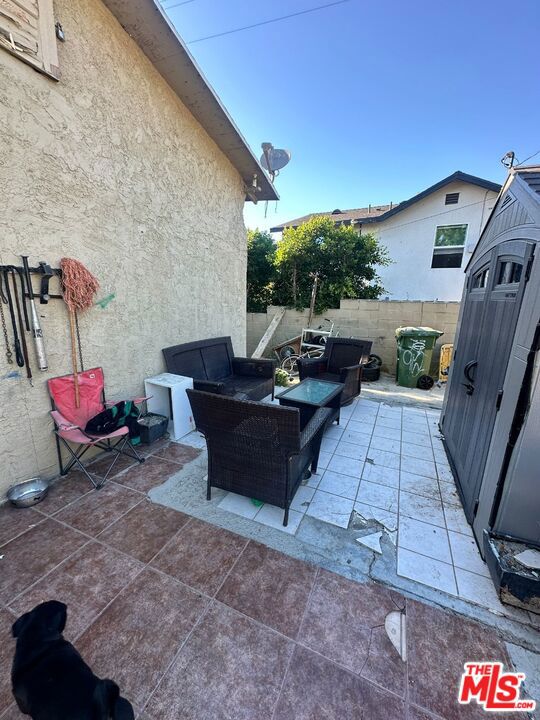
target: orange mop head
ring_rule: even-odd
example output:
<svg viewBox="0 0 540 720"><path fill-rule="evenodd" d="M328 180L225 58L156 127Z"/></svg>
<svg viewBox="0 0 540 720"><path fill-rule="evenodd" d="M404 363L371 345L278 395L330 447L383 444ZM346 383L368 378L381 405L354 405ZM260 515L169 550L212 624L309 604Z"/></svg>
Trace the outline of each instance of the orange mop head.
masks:
<svg viewBox="0 0 540 720"><path fill-rule="evenodd" d="M76 346L75 315L77 311L84 311L93 305L93 298L99 287L99 283L92 273L80 262L71 258L61 258L60 265L62 273L63 298L69 311L73 370L76 407L80 406Z"/></svg>

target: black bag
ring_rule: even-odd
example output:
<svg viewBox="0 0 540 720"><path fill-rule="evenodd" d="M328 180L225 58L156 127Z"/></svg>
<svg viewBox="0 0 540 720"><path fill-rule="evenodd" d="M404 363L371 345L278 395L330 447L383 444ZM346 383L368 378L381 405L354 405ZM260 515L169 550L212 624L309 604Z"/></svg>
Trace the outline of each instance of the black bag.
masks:
<svg viewBox="0 0 540 720"><path fill-rule="evenodd" d="M89 420L85 427L85 432L94 435L107 435L122 427L127 426L129 431L130 438L140 437L140 430L137 421L139 417L139 412L132 401L121 401L104 410Z"/></svg>

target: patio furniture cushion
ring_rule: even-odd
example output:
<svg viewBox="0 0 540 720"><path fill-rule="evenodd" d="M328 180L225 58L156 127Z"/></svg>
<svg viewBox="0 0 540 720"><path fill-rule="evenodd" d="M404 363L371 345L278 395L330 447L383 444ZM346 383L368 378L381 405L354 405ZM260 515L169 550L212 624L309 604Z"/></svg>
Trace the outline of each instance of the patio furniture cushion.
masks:
<svg viewBox="0 0 540 720"><path fill-rule="evenodd" d="M267 359L258 359L235 357L230 337L219 337L178 345L163 349L167 372L194 378L194 389L232 396L242 393L253 400L260 400L274 392L274 383L275 361Z"/></svg>

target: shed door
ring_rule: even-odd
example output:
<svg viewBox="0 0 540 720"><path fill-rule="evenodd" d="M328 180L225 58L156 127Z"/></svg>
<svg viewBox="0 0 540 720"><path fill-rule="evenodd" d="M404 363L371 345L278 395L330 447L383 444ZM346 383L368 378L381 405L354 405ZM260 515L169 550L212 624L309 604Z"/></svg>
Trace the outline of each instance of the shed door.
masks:
<svg viewBox="0 0 540 720"><path fill-rule="evenodd" d="M445 413L442 422L445 444L451 458L468 521L472 522L475 513L488 451L524 289L528 274L528 264L532 254L533 244L518 240L512 240L498 246L478 260L469 272L465 304Z"/></svg>

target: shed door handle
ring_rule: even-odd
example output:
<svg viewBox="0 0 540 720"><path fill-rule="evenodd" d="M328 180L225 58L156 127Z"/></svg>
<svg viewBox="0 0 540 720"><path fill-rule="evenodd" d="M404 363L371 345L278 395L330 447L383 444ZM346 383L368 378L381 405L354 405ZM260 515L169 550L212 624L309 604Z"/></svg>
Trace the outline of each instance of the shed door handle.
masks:
<svg viewBox="0 0 540 720"><path fill-rule="evenodd" d="M464 366L464 370L463 370L465 377L469 383L473 383L475 381L474 380L471 376L471 371L478 365L477 361L470 361Z"/></svg>

